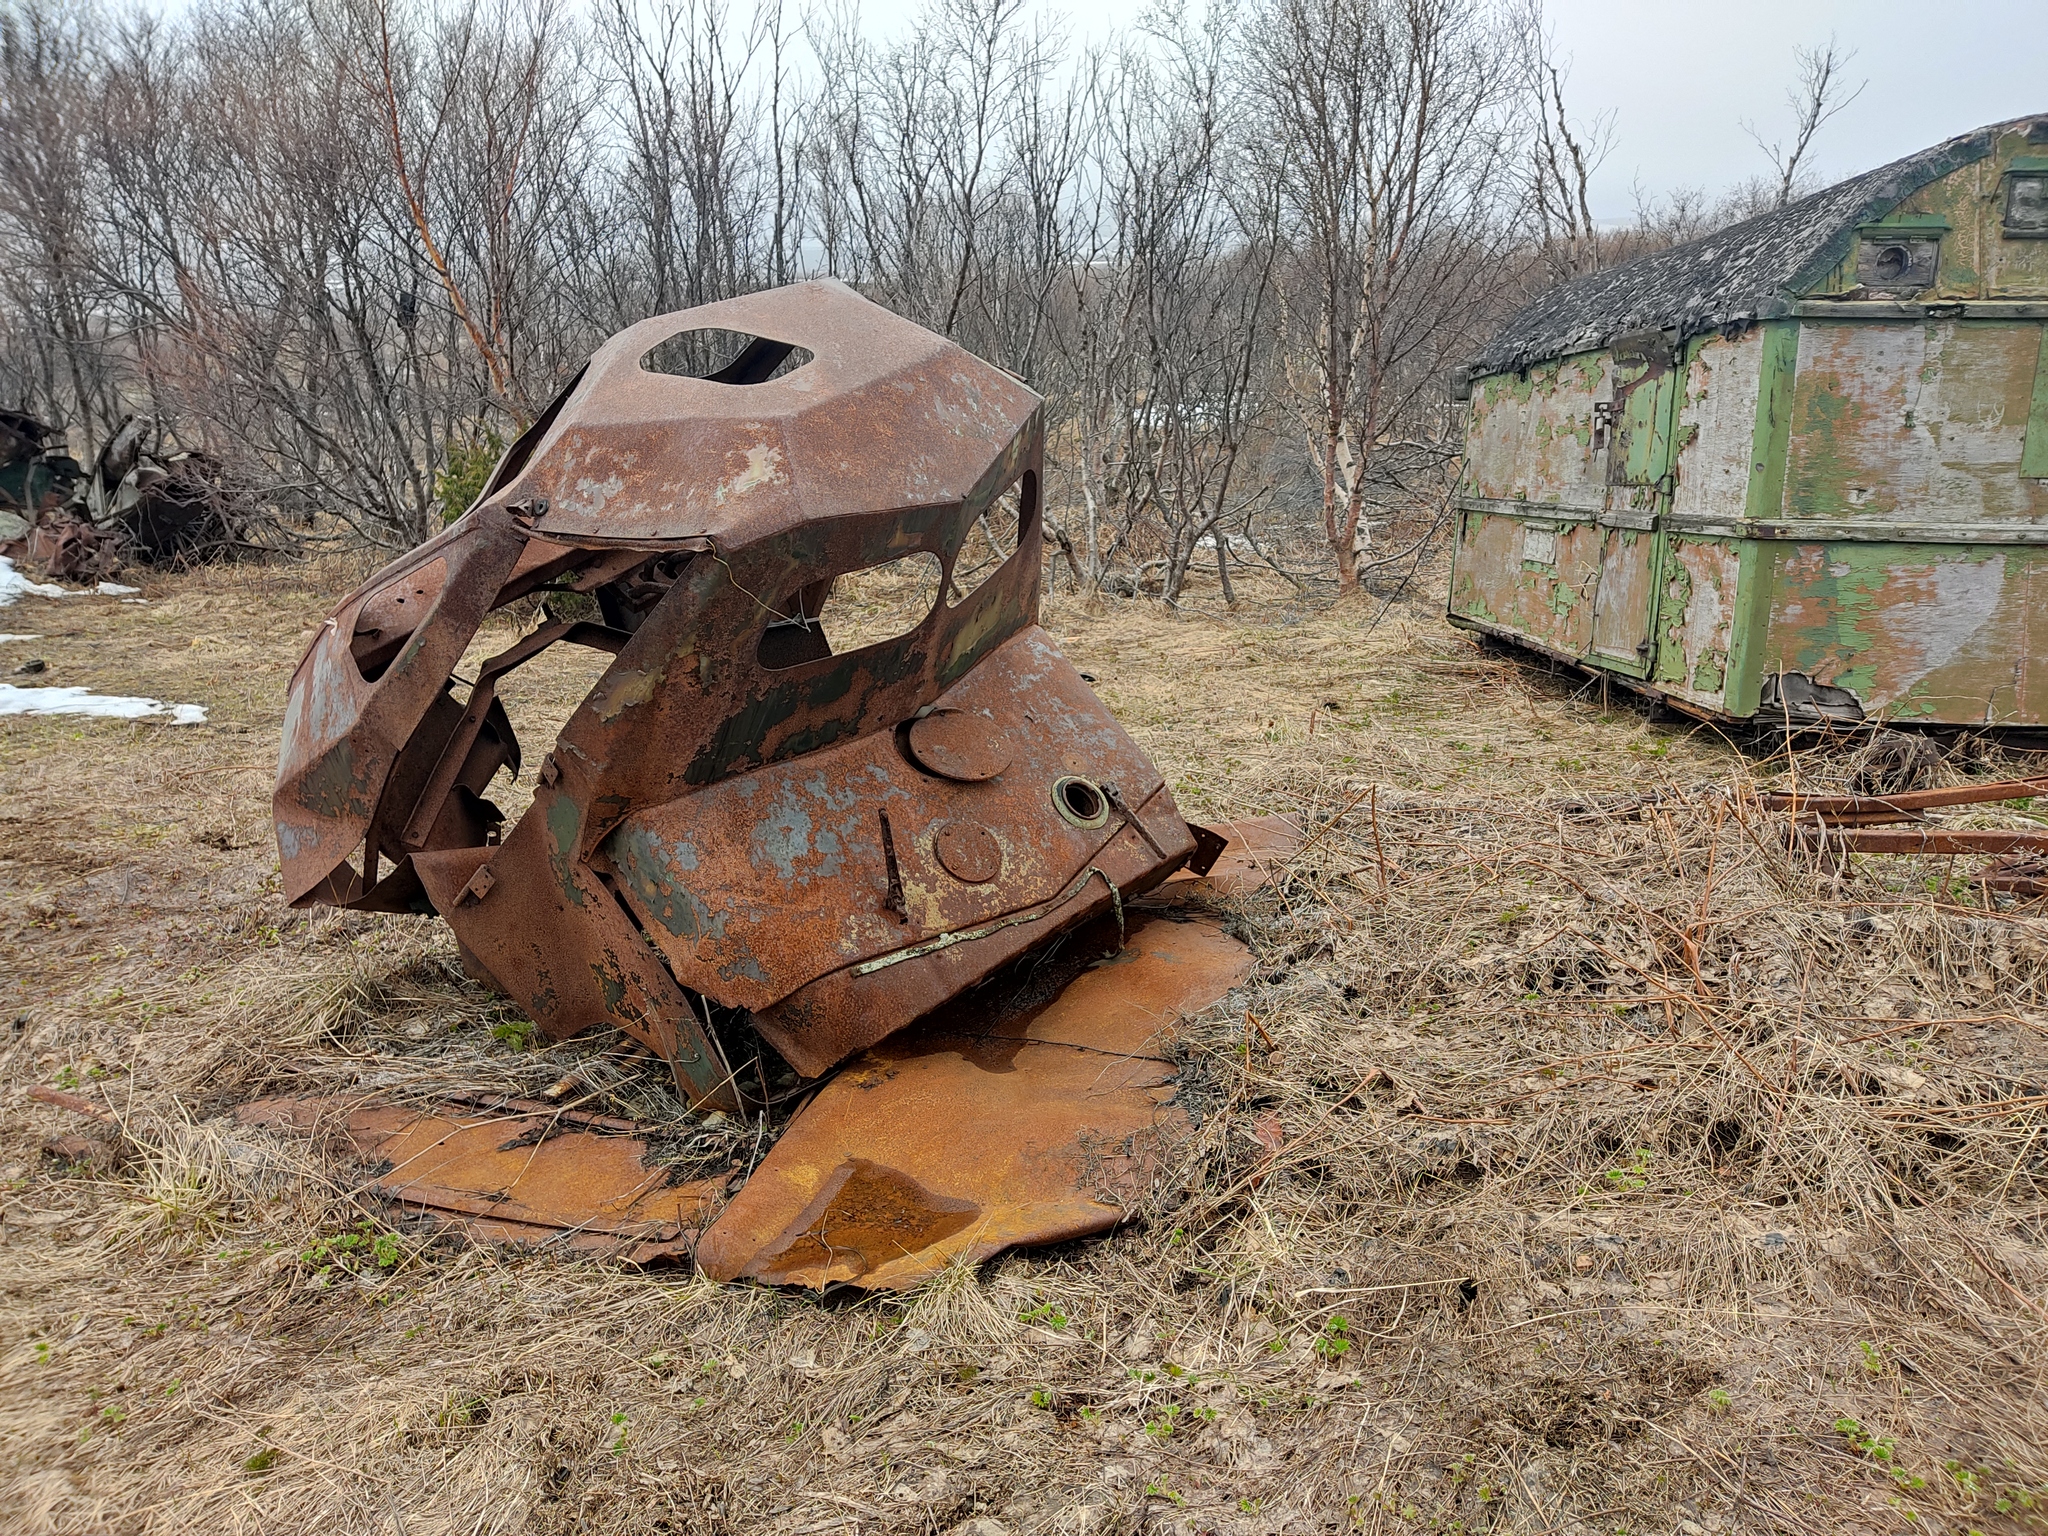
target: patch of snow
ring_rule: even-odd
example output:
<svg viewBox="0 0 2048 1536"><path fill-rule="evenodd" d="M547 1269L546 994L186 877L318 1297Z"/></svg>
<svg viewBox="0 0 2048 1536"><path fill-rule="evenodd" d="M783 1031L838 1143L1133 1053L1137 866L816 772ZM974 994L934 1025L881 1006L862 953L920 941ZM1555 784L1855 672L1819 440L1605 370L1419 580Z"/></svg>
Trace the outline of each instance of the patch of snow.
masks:
<svg viewBox="0 0 2048 1536"><path fill-rule="evenodd" d="M110 581L101 580L95 589L98 595L128 597L138 594L141 589L137 587L117 584Z"/></svg>
<svg viewBox="0 0 2048 1536"><path fill-rule="evenodd" d="M95 695L84 687L22 687L0 683L0 716L21 715L78 715L132 720L168 714L171 726L197 724L206 722L206 706L191 704L168 705L150 698Z"/></svg>
<svg viewBox="0 0 2048 1536"><path fill-rule="evenodd" d="M31 634L16 634L0 633L0 643L35 640L42 636Z"/></svg>

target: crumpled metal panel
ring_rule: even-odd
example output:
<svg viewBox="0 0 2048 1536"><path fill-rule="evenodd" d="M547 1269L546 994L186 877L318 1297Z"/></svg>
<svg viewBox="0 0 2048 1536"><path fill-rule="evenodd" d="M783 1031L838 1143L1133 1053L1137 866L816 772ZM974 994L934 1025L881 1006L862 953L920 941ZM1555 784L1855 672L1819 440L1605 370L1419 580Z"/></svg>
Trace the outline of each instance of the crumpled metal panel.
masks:
<svg viewBox="0 0 2048 1536"><path fill-rule="evenodd" d="M833 283L812 283L660 318L616 336L503 460L475 509L347 598L317 635L293 681L275 805L288 899L441 915L470 963L555 1037L610 1022L663 1054L694 1101L738 1107L712 1009L738 1010L801 1071L811 1075L919 1017L1027 949L1156 884L1189 858L1195 841L1156 772L1037 625L1043 431L1036 397L1015 379ZM590 645L615 657L539 765L533 806L509 829L484 795L499 768L519 769L523 754L495 694L497 679L554 643ZM929 614L897 639L838 651L818 617L836 579L921 553L942 569ZM603 623L550 622L489 660L460 694L452 672L489 611L539 587L594 595ZM711 328L755 337L734 363L707 379L648 372L641 359L672 338ZM970 532L1007 492L1020 506L1015 550L964 596L951 581Z"/></svg>
<svg viewBox="0 0 2048 1536"><path fill-rule="evenodd" d="M438 1216L482 1240L568 1247L578 1252L640 1264L688 1256L730 1176L678 1181L659 1163L650 1163L646 1129L630 1121L525 1101L444 1105L432 1110L287 1098L255 1101L236 1110L239 1123L310 1132L333 1120L359 1152L378 1166L363 1188L411 1210Z"/></svg>
<svg viewBox="0 0 2048 1536"><path fill-rule="evenodd" d="M1215 924L1146 917L1133 922L1120 952L1114 923L1086 930L1072 941L1064 970L961 1000L928 1024L871 1050L843 1069L799 1116L697 1244L697 1263L712 1278L807 1286L907 1287L952 1262L976 1263L1007 1247L1051 1243L1107 1230L1125 1218L1151 1182L1162 1138L1187 1124L1175 1095L1170 1032L1178 1019L1219 999L1249 973L1251 952Z"/></svg>

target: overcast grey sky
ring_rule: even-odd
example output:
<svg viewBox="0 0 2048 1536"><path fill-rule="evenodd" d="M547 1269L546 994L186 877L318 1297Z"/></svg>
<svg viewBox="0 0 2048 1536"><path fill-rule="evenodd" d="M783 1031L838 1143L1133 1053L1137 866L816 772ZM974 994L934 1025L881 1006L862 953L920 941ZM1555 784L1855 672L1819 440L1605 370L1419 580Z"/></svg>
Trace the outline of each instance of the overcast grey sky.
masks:
<svg viewBox="0 0 2048 1536"><path fill-rule="evenodd" d="M1631 183L1658 194L1677 186L1701 186L1711 195L1769 166L1740 123L1749 118L1768 137L1778 136L1791 118L1783 95L1796 74L1795 47L1823 45L1832 34L1855 52L1848 79L1869 82L1861 97L1825 127L1813 153L1816 171L1833 181L1990 122L2048 110L2048 0L1647 0L1547 0L1561 55L1570 58L1568 104L1587 121L1612 110L1616 143L1594 182L1596 218L1616 221L1632 214ZM1040 0L1046 11L1064 16L1076 41L1093 40L1141 15L1147 0ZM863 19L878 33L894 33L919 9L919 0L863 0Z"/></svg>

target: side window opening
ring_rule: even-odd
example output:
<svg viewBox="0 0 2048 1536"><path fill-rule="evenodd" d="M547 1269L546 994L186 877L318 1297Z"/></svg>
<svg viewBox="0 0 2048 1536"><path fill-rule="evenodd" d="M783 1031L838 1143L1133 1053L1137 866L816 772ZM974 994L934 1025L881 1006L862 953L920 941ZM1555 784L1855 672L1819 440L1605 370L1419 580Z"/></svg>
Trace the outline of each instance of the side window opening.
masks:
<svg viewBox="0 0 2048 1536"><path fill-rule="evenodd" d="M764 627L757 656L765 669L778 670L887 642L912 632L928 618L937 603L943 568L936 554L921 551L809 585L786 599L781 613Z"/></svg>
<svg viewBox="0 0 2048 1536"><path fill-rule="evenodd" d="M954 560L947 592L947 606L958 607L1008 560L1029 533L1036 508L1037 476L1028 471L991 502L986 512L971 524Z"/></svg>

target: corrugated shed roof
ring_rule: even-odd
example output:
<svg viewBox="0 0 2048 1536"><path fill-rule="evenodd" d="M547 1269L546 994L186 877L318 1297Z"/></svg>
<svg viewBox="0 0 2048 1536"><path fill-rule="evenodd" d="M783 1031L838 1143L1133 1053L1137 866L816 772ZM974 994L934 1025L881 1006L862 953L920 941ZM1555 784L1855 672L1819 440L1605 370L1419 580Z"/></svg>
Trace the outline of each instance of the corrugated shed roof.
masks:
<svg viewBox="0 0 2048 1536"><path fill-rule="evenodd" d="M1842 182L1771 212L1559 286L1518 311L1469 366L1473 376L1515 372L1537 363L1601 347L1616 336L1635 331L1677 329L1683 337L1758 317L1823 280L1847 255L1858 227L1882 216L1914 192L1956 168L1989 155L1999 135L2029 125L2024 118L1979 129Z"/></svg>

